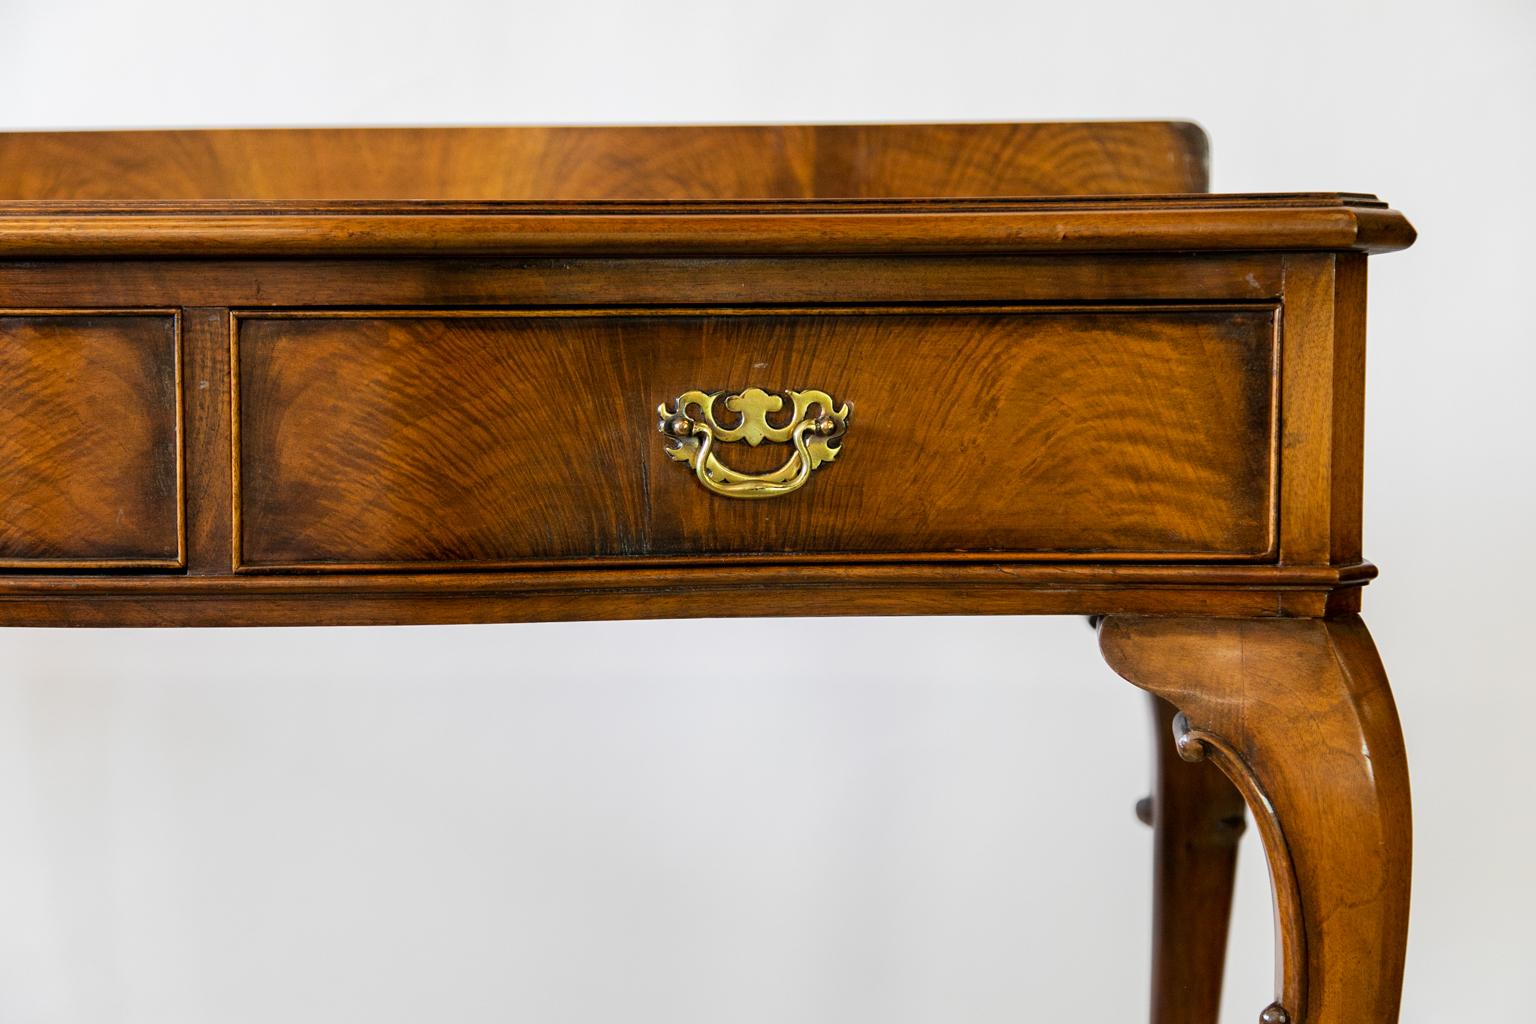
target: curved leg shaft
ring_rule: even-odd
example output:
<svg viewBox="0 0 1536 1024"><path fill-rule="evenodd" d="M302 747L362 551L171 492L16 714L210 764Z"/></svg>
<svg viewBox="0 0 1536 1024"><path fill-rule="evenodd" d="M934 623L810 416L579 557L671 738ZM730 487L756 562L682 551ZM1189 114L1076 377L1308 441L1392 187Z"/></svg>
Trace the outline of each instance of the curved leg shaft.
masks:
<svg viewBox="0 0 1536 1024"><path fill-rule="evenodd" d="M1274 887L1278 945L1277 999L1260 1017L1267 1024L1392 1024L1397 1018L1407 926L1411 833L1407 769L1398 719L1384 672L1365 625L1353 615L1330 619L1183 619L1113 616L1100 623L1100 645L1107 662L1121 676L1177 707L1178 749L1188 760L1210 759L1243 793L1262 833Z"/></svg>
<svg viewBox="0 0 1536 1024"><path fill-rule="evenodd" d="M1216 1024L1218 1018L1238 844L1244 825L1244 799L1228 778L1212 765L1184 761L1174 745L1172 729L1176 708L1153 695L1151 707L1154 728L1155 786L1148 810L1154 832L1153 943L1151 1024Z"/></svg>

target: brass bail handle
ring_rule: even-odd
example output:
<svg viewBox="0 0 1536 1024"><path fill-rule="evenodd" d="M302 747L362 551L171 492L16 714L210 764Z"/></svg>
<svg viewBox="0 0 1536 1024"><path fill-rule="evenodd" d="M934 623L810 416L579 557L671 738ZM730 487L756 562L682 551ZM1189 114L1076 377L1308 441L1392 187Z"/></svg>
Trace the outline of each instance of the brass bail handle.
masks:
<svg viewBox="0 0 1536 1024"><path fill-rule="evenodd" d="M690 390L680 395L670 407L665 402L658 406L659 428L667 438L666 452L673 460L689 463L700 483L714 493L733 498L768 498L787 494L804 486L814 469L838 456L852 410L848 402L839 407L825 391L812 389L772 394L754 386L738 392ZM717 455L717 444L743 442L754 448L765 441L792 445L794 450L782 467L764 474L743 474L724 464ZM784 410L787 398L792 410L788 422L778 427L769 422L768 415ZM714 413L718 402L738 418L733 424L722 424Z"/></svg>

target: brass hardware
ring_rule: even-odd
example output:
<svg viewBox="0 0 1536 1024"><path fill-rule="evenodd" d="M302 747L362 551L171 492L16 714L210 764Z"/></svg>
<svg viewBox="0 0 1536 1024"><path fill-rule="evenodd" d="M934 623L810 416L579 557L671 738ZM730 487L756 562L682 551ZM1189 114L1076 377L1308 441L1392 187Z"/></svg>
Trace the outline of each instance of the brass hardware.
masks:
<svg viewBox="0 0 1536 1024"><path fill-rule="evenodd" d="M689 391L679 396L670 409L665 402L657 407L660 431L668 437L666 452L673 459L691 465L699 482L717 494L737 498L768 498L790 493L804 485L812 470L836 457L852 411L848 402L838 409L829 394L819 390L786 390L782 396L751 387L738 393ZM716 443L743 441L754 448L764 441L794 444L794 452L781 468L764 474L742 474L723 464L715 454ZM784 409L786 396L792 404L792 412L784 426L773 426L767 417ZM739 417L731 427L720 423L715 413L717 402Z"/></svg>

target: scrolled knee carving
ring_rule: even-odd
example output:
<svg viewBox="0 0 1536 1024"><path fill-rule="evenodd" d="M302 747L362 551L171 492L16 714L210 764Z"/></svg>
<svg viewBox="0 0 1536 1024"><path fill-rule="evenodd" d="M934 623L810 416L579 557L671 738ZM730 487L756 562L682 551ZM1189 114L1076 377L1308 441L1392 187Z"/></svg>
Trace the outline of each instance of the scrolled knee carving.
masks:
<svg viewBox="0 0 1536 1024"><path fill-rule="evenodd" d="M1184 712L1180 711L1175 716L1173 722L1173 736L1176 749L1182 759L1188 762L1195 763L1205 761L1207 756L1207 735L1198 733L1192 729Z"/></svg>

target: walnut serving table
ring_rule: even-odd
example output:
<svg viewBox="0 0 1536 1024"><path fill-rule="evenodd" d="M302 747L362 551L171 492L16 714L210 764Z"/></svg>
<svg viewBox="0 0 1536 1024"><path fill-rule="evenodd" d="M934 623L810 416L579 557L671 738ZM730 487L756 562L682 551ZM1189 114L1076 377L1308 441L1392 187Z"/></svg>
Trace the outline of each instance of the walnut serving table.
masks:
<svg viewBox="0 0 1536 1024"><path fill-rule="evenodd" d="M1165 754L1145 815L1157 828L1154 1021L1214 1022L1236 839L1245 800L1261 831L1274 885L1279 968L1268 1024L1358 1024L1396 1019L1407 919L1411 827L1405 753L1385 674L1357 610L1374 568L1362 559L1360 528L1366 258L1413 241L1405 218L1368 195L1203 196L1205 141L1192 125L1154 123L871 127L353 130L17 134L0 136L0 625L151 626L430 623L662 617L981 613L1093 615L1112 668L1156 697Z"/></svg>

